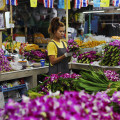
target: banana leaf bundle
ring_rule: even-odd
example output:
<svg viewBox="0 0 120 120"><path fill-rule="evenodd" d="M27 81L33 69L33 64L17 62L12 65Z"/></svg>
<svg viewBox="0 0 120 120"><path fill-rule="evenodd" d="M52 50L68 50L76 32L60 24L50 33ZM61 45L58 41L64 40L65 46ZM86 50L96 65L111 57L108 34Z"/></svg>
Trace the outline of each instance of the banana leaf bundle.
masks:
<svg viewBox="0 0 120 120"><path fill-rule="evenodd" d="M76 90L79 91L84 89L85 91L89 93L93 93L93 92L95 93L99 91L106 91L108 89L114 89L112 90L117 91L120 87L120 81L115 81L117 82L113 81L110 81L105 75L103 71L99 70L95 71L92 69L88 70L82 69L81 73L80 73L82 77L74 81L75 83L76 81Z"/></svg>

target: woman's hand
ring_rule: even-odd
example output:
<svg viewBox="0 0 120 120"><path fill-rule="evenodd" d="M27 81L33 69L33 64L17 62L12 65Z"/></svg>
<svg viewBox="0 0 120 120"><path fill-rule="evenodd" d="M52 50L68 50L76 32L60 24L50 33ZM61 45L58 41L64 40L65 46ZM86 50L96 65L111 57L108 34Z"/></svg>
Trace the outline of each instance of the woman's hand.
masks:
<svg viewBox="0 0 120 120"><path fill-rule="evenodd" d="M65 55L63 55L59 57L55 58L55 55L50 55L49 58L50 63L53 65L60 62L61 61L65 58Z"/></svg>
<svg viewBox="0 0 120 120"><path fill-rule="evenodd" d="M72 56L73 52L69 52L68 54L67 51L64 55L66 56L64 57L68 57Z"/></svg>

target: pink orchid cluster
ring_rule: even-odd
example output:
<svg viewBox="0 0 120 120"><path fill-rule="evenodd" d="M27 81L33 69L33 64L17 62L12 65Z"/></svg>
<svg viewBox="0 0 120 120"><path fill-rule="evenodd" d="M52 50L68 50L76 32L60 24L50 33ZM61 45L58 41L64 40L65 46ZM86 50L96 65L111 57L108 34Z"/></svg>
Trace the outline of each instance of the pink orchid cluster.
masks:
<svg viewBox="0 0 120 120"><path fill-rule="evenodd" d="M87 63L88 64L95 61L99 61L101 59L101 55L98 53L95 52L97 51L88 51L90 52L85 52L81 54L79 54L78 58L78 62L81 63Z"/></svg>
<svg viewBox="0 0 120 120"><path fill-rule="evenodd" d="M45 77L44 81L44 85L42 84L41 86L40 84L41 92L48 93L49 90L55 91L60 90L60 92L64 92L65 90L69 90L69 89L73 90L74 88L73 87L73 83L72 85L73 80L77 79L81 77L81 75L74 73L72 74L67 73L63 74L60 75L58 74L53 74L49 76L51 77Z"/></svg>
<svg viewBox="0 0 120 120"><path fill-rule="evenodd" d="M10 63L7 58L8 57L4 56L4 52L1 48L0 50L0 71L5 72L9 71L13 68L10 67Z"/></svg>
<svg viewBox="0 0 120 120"><path fill-rule="evenodd" d="M68 54L70 52L74 52L78 50L79 50L79 45L77 45L77 43L73 40L75 39L72 39L68 40L68 45L67 50Z"/></svg>
<svg viewBox="0 0 120 120"><path fill-rule="evenodd" d="M110 70L106 70L105 72L104 70L104 73L109 80L114 81L119 81L120 79L119 73L118 75L115 71Z"/></svg>
<svg viewBox="0 0 120 120"><path fill-rule="evenodd" d="M48 60L47 56L48 58L47 53L47 51L43 52L37 50L37 51L32 50L28 52L24 52L24 57L28 60L34 62L40 62L40 59L44 59Z"/></svg>
<svg viewBox="0 0 120 120"><path fill-rule="evenodd" d="M111 102L117 103L119 106L120 108L120 91L115 91L112 96L111 100L113 101Z"/></svg>
<svg viewBox="0 0 120 120"><path fill-rule="evenodd" d="M120 41L119 40L115 40L115 41L109 43L110 46L115 46L120 47Z"/></svg>
<svg viewBox="0 0 120 120"><path fill-rule="evenodd" d="M113 111L113 106L110 106L110 103L113 101L117 102L115 97L116 95L118 99L120 93L113 93L115 94L111 97L114 98L111 100L109 96L104 92L99 92L95 95L89 95L89 94L84 92L84 91L79 92L75 91L71 91L71 92L66 91L63 95L59 95L59 98L55 96L46 95L35 99L30 99L29 97L23 96L23 99L21 103L16 102L10 99L6 105L5 106L3 110L0 110L0 116L1 120L120 120L120 114L116 112Z"/></svg>
<svg viewBox="0 0 120 120"><path fill-rule="evenodd" d="M56 74L54 74L50 75L50 81L52 82L56 80L59 80L59 78L66 79L71 79L69 78L74 79L76 79L80 77L81 77L81 75L74 73L72 74L66 73L64 74L60 74L62 75ZM45 78L46 79L49 77Z"/></svg>
<svg viewBox="0 0 120 120"><path fill-rule="evenodd" d="M77 79L81 77L81 75L74 73L72 74L66 73L61 75L58 77L63 78L68 78Z"/></svg>

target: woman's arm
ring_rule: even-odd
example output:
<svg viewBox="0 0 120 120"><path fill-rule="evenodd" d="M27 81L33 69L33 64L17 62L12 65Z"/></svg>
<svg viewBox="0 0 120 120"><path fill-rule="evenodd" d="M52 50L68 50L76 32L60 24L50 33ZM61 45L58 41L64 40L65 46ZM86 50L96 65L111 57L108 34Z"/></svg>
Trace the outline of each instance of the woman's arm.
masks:
<svg viewBox="0 0 120 120"><path fill-rule="evenodd" d="M58 63L65 58L65 55L63 55L59 57L55 58L55 55L50 55L49 58L50 63L53 65L57 63Z"/></svg>

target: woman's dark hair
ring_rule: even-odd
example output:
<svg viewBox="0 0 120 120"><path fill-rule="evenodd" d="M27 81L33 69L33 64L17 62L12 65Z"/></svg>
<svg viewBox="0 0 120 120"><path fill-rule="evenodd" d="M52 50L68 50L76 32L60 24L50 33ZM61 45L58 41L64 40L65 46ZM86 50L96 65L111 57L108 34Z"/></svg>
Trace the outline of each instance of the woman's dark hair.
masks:
<svg viewBox="0 0 120 120"><path fill-rule="evenodd" d="M51 38L53 38L55 31L56 31L60 28L58 27L64 27L65 26L63 22L60 21L58 17L56 17L52 19L48 29L48 33L49 33Z"/></svg>

